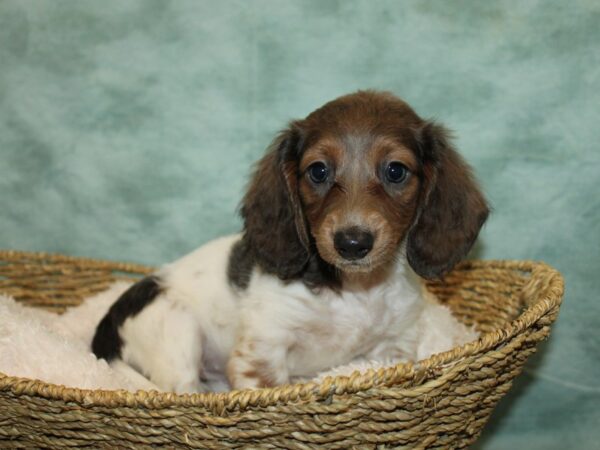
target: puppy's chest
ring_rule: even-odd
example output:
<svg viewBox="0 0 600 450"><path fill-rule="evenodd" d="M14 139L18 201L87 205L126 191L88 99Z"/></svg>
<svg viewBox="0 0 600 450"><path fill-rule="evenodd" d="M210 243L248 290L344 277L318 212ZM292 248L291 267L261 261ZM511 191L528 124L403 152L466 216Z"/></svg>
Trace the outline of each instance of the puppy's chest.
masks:
<svg viewBox="0 0 600 450"><path fill-rule="evenodd" d="M416 298L412 291L403 296L395 292L377 291L371 292L333 294L317 299L312 299L309 303L313 308L312 312L300 326L297 344L290 352L291 364L294 368L293 372L316 370L336 364L341 364L366 354L375 347L385 341L399 340L402 334L414 320L412 312Z"/></svg>

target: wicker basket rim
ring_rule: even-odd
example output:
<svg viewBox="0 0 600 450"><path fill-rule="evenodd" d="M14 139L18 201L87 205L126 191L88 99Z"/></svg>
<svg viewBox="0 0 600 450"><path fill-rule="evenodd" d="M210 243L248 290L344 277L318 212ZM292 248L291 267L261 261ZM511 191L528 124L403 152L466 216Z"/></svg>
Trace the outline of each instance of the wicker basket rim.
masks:
<svg viewBox="0 0 600 450"><path fill-rule="evenodd" d="M482 334L478 340L414 363L404 363L376 370L370 369L364 372L356 371L349 376L326 377L322 382L307 382L254 390L239 390L215 393L178 394L153 391L99 390L75 388L22 377L12 376L0 372L0 390L9 390L15 395L32 395L54 400L70 401L89 405L115 407L119 406L156 408L201 406L220 411L251 406L267 406L305 400L310 398L324 400L334 395L351 394L377 387L392 385L400 381L421 377L437 368L447 367L461 360L502 345L508 340L530 327L551 311L560 307L564 290L564 280L558 271L541 261L519 260L468 260L459 264L457 268L466 269L484 268L498 270L509 270L533 273L548 280L547 287L537 300L531 304L516 318L504 327ZM14 250L0 250L0 261L28 258L34 261L47 261L71 263L75 265L132 273L146 273L153 268L145 265L111 261L49 253Z"/></svg>

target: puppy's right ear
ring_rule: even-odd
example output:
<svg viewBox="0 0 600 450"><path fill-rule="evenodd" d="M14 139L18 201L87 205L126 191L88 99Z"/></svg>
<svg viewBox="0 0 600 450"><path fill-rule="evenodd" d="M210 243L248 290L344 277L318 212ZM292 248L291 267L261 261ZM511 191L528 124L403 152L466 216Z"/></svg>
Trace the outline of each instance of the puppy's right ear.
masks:
<svg viewBox="0 0 600 450"><path fill-rule="evenodd" d="M244 241L263 270L275 274L282 279L289 279L300 273L309 260L309 241L306 223L298 193L298 165L303 138L302 132L297 123L292 123L289 128L280 133L274 140L268 149L266 154L259 162L242 203L241 214L244 220Z"/></svg>
<svg viewBox="0 0 600 450"><path fill-rule="evenodd" d="M451 269L469 252L489 214L489 209L485 198L472 174L471 169L453 147L448 138L448 133L445 128L429 121L418 131L424 162L424 182L422 199L415 223L409 232L407 240L407 257L410 264L417 274L425 278L438 278Z"/></svg>

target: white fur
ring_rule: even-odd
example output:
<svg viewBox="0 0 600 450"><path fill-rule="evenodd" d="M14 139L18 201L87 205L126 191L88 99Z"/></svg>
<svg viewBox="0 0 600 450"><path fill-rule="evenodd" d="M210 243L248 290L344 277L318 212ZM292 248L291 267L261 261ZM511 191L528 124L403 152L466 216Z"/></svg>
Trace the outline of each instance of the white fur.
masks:
<svg viewBox="0 0 600 450"><path fill-rule="evenodd" d="M418 343L416 360L423 360L435 354L450 350L455 347L475 340L479 337L479 333L459 322L452 314L448 307L440 304L430 295L425 295L425 301L423 310L418 322L417 329ZM371 359L359 358L348 364L335 367L327 371L321 372L314 381L320 381L329 376L350 375L354 372L364 372L370 369L377 369L389 367L401 363L403 359L386 357L381 359Z"/></svg>
<svg viewBox="0 0 600 450"><path fill-rule="evenodd" d="M36 379L72 387L99 389L151 390L160 388L121 361L113 361L110 366L103 360L97 360L90 350L91 341L97 324L113 302L129 287L129 283L119 282L105 292L89 298L78 307L72 308L60 316L41 310L23 307L7 297L0 296L0 372L10 375ZM194 391L202 388L219 391L230 389L223 373L218 371L224 366L224 358L216 359L216 355L233 346L233 339L222 330L233 329L232 323L239 323L239 312L228 317L226 313L233 311L244 302L236 291L231 291L231 303L218 304L218 282L212 285L214 305L205 305L204 311L214 312L215 321L205 318L215 328L208 328L215 333L210 340L205 336L204 343L211 358L204 358L209 374L206 386L200 385L196 378L187 380L181 375L179 384L160 386L165 390ZM154 361L151 346L147 347L145 355L168 373L177 375L177 369L169 361L181 364L174 356L184 356L183 360L194 360L189 352L199 349L199 341L187 338L195 336L188 328L173 326L177 320L189 325L192 315L183 318L180 310L163 298L146 320L158 320L152 314L166 312L162 334L142 333L136 339L151 336L150 343L156 343L161 349ZM419 320L417 354L420 359L476 338L476 334L457 322L447 308L427 297ZM391 319L378 317L380 313L364 312L365 305L357 293L346 297L351 301L353 311L372 317L364 323L348 312L335 319L337 332L344 331L348 337L357 335L356 322L363 329L367 323L375 323L376 335L385 330L383 325ZM349 375L353 372L393 365L403 358L391 359L372 354L319 374L315 379L319 381L330 375ZM308 338L306 342L315 347L315 358L326 367L335 366L343 358L338 354L326 354L334 342L328 341L322 346L318 337L303 336ZM274 316L256 324L271 329L274 321L280 326L273 328L272 337L279 335L288 321ZM318 309L337 316L342 299L335 300L330 298ZM297 299L298 308L305 320L298 323L304 323L312 316L301 295ZM224 281L224 277L212 277L219 264L214 264L203 272L213 281ZM166 267L165 271L172 273L171 281L179 276L186 278L184 272ZM306 351L294 353L294 367L303 362L299 357L311 353ZM386 305L386 300L372 300L368 296L361 298L379 306ZM216 243L214 250L227 248L226 239ZM319 323L329 326L332 316L322 316ZM195 279L193 267L182 262L183 267L189 267L188 275ZM292 381L308 380L311 376L293 376ZM157 332L157 323L146 323L153 332ZM134 330L145 323L131 321ZM173 346L169 348L160 342L163 337L167 338L166 342ZM186 293L185 285L180 285L179 295ZM189 368L184 368L184 373L197 373ZM310 297L308 304L315 306L314 297ZM207 286L201 292L208 294L211 288ZM310 372L294 369L292 373ZM172 328L176 334L164 333ZM296 293L307 294L302 288ZM274 287L264 284L263 289ZM138 317L143 317L146 313L142 311ZM195 287L187 285L193 292Z"/></svg>
<svg viewBox="0 0 600 450"><path fill-rule="evenodd" d="M134 317L126 319L120 331L124 344L122 351L123 360L137 369L164 390L183 392L205 390L206 386L199 382L200 376L210 383L221 379L229 364L229 377L236 388L258 387L260 379L251 375L257 362L268 363L272 382L276 384L286 383L298 377L311 377L332 367L347 364L357 358L369 360L414 360L451 347L464 341L458 322L447 312L430 310L422 314L428 303L423 299L421 282L404 258L400 258L384 281L369 289L345 285L341 294L326 288L314 293L301 282L284 282L255 268L246 290L238 290L229 284L226 276L228 259L231 247L240 237L235 235L212 241L190 254L158 271L163 293Z"/></svg>

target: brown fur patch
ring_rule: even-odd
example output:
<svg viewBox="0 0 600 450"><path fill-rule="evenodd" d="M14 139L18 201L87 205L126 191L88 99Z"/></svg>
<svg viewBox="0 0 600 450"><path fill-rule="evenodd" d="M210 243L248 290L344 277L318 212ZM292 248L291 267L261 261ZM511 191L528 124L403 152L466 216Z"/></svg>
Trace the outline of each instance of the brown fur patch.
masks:
<svg viewBox="0 0 600 450"><path fill-rule="evenodd" d="M300 163L302 169L300 177L300 194L311 232L321 257L344 271L370 272L393 258L414 217L418 200L420 182L418 174L420 166L415 151L409 149L410 141L403 143L398 135L391 134L385 135L374 134L372 128L360 124L366 118L356 115L351 115L345 120L357 122L340 124L341 129L366 130L362 136L359 131L354 131L352 138L328 132L305 151ZM351 226L357 226L370 232L375 236L375 246L363 262L350 265L338 253L332 244L335 233ZM305 173L308 167L319 160L328 166L332 178L327 189L322 186L316 186ZM385 182L385 169L390 162L400 162L409 169L407 181L397 186Z"/></svg>
<svg viewBox="0 0 600 450"><path fill-rule="evenodd" d="M259 163L241 207L245 224L243 241L230 261L230 277L239 286L247 285L247 270L255 264L285 280L301 278L309 287L337 287L340 279L337 273L374 273L396 256L400 243L406 240L409 263L423 277L436 277L453 267L469 250L488 214L486 203L466 164L450 145L443 128L420 118L406 103L388 92L360 91L329 102L302 120L295 121L274 140L266 155ZM374 236L373 247L363 259L351 262L338 255L333 242L334 233L349 227L359 227ZM389 162L399 162L408 169L408 177L402 183L391 183L384 175ZM323 183L314 183L306 170L315 162L323 162L329 169L329 178Z"/></svg>

